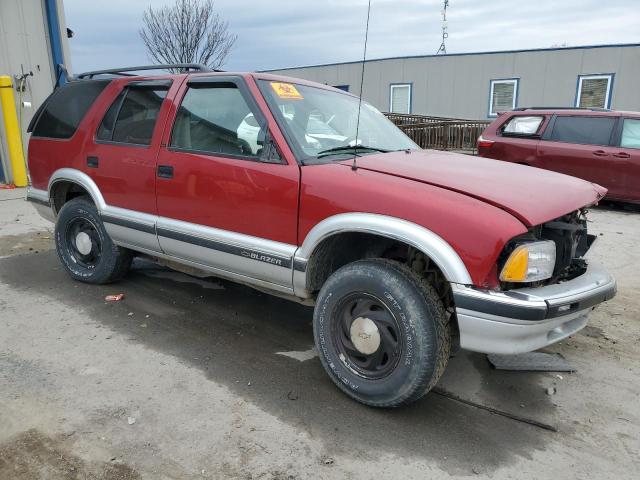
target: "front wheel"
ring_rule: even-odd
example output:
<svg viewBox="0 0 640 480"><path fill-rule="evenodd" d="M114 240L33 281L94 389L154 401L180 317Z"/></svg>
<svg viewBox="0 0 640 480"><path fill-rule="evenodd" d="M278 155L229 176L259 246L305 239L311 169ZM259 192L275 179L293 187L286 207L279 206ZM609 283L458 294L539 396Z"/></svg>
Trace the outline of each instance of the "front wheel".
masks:
<svg viewBox="0 0 640 480"><path fill-rule="evenodd" d="M72 278L88 283L101 284L113 282L124 276L129 269L133 257L132 252L115 245L107 233L94 204L84 197L77 197L64 204L57 218L55 228L55 242L57 254L66 270Z"/></svg>
<svg viewBox="0 0 640 480"><path fill-rule="evenodd" d="M447 313L434 288L424 279L403 264L383 259L357 261L340 268L325 282L318 296L314 313L314 338L325 370L340 389L359 402L376 407L396 407L417 400L435 385L446 367L451 347L451 339Z"/></svg>

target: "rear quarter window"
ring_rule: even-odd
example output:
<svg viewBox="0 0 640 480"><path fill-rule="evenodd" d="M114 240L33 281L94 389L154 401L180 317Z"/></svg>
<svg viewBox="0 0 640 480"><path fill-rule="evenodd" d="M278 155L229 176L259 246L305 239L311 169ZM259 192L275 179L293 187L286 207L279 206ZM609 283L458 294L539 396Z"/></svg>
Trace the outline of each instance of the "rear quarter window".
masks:
<svg viewBox="0 0 640 480"><path fill-rule="evenodd" d="M514 116L507 121L501 129L502 134L507 136L512 135L516 136L519 135L527 136L536 134L544 120L544 116Z"/></svg>
<svg viewBox="0 0 640 480"><path fill-rule="evenodd" d="M615 124L617 118L609 117L594 117L572 116L558 116L555 120L552 131L548 139L552 141L576 144L593 145L606 146L610 144L611 138Z"/></svg>
<svg viewBox="0 0 640 480"><path fill-rule="evenodd" d="M33 136L49 138L66 139L72 137L87 112L96 99L108 84L109 80L103 81L93 80L91 81L83 81L71 82L59 88L48 98L33 127Z"/></svg>

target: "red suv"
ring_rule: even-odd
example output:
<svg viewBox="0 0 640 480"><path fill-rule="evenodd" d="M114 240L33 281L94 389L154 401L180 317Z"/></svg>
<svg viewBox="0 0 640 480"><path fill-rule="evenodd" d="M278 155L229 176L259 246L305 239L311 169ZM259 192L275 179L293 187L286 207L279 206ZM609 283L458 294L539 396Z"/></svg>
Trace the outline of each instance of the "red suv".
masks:
<svg viewBox="0 0 640 480"><path fill-rule="evenodd" d="M143 255L192 274L219 276L314 307L313 334L322 364L335 384L354 399L372 406L395 406L418 399L439 380L452 350L459 347L481 352L516 353L542 348L585 327L589 311L615 294L615 280L601 267L583 259L594 237L587 234L586 207L597 203L607 190L586 181L542 170L450 153L422 150L372 106L341 90L302 80L261 73L203 72L154 76L134 76L123 69L85 74L54 91L34 118L28 156L32 182L28 197L55 226L55 244L61 263L72 278L89 283L113 282L126 274L134 255Z"/></svg>
<svg viewBox="0 0 640 480"><path fill-rule="evenodd" d="M522 108L501 115L484 131L478 142L478 152L480 156L528 165L571 175L602 185L608 189L607 199L635 203L640 203L640 113L611 111L607 110Z"/></svg>

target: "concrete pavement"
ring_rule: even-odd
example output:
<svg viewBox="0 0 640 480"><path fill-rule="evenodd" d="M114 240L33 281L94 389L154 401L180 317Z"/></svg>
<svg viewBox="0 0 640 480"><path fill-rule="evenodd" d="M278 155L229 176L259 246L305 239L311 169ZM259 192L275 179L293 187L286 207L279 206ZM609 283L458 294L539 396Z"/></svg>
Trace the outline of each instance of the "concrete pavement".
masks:
<svg viewBox="0 0 640 480"><path fill-rule="evenodd" d="M589 255L607 264L619 280L619 297L595 311L589 328L548 350L562 353L578 372L571 374L492 371L484 355L463 352L452 359L439 387L462 398L556 426L559 432L545 431L432 393L410 407L394 410L373 410L349 400L335 388L312 353L311 309L224 281L196 279L140 261L120 284L96 286L73 282L63 271L52 248L50 225L35 214L31 206L18 199L5 200L0 192L0 277L0 478L198 479L203 478L284 479L452 478L635 478L640 465L637 453L640 449L640 331L637 266L640 254L635 248L640 235L640 214L600 208L593 212L591 230L602 234ZM123 302L107 303L103 298L111 293L126 293ZM546 388L556 386L557 394L547 396Z"/></svg>

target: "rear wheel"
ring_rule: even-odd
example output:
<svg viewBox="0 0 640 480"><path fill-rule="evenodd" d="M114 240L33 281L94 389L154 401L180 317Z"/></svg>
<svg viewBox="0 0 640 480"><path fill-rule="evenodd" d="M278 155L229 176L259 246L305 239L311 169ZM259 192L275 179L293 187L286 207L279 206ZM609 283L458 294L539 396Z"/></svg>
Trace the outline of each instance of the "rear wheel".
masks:
<svg viewBox="0 0 640 480"><path fill-rule="evenodd" d="M61 209L56 222L55 235L56 251L63 265L72 278L89 283L101 284L115 281L123 277L130 267L133 255L131 251L115 245L107 233L94 204L84 197L78 197L67 202Z"/></svg>
<svg viewBox="0 0 640 480"><path fill-rule="evenodd" d="M434 386L446 367L451 347L451 340L447 314L436 292L429 283L403 264L381 259L358 261L345 266L334 273L323 286L318 297L314 314L314 336L323 366L336 385L351 397L365 404L380 407L394 407L417 400Z"/></svg>

